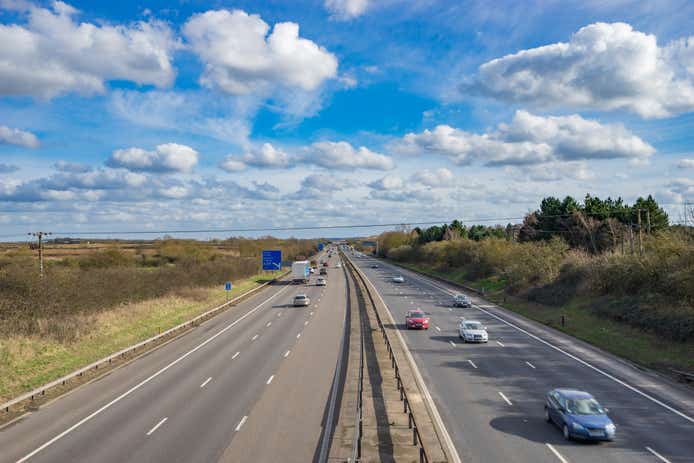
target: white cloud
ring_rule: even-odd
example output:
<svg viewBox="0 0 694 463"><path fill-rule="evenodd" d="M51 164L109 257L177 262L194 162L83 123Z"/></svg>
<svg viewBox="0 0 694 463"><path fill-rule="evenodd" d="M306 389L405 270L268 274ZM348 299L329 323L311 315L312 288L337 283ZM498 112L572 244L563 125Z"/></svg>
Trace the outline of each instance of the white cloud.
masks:
<svg viewBox="0 0 694 463"><path fill-rule="evenodd" d="M678 161L677 166L678 167L682 169L690 168L694 168L694 159L689 159L685 158Z"/></svg>
<svg viewBox="0 0 694 463"><path fill-rule="evenodd" d="M252 147L242 155L229 155L220 164L220 168L229 172L241 171L248 167L263 168L290 168L302 164L313 165L327 169L350 170L362 169L383 170L389 170L394 168L395 164L391 158L382 154L372 151L365 147L354 148L351 144L343 141L339 142L324 141L314 143L290 153L275 147L269 143L265 143L260 146Z"/></svg>
<svg viewBox="0 0 694 463"><path fill-rule="evenodd" d="M595 177L587 168L586 162L582 161L571 161L569 162L553 162L535 165L515 166L507 167L506 170L511 176L520 181L527 180L538 182L550 182L559 181L567 179L582 180L588 180Z"/></svg>
<svg viewBox="0 0 694 463"><path fill-rule="evenodd" d="M448 169L444 168L440 168L435 170L424 169L413 174L411 178L412 182L418 183L427 187L440 188L450 187L455 184L454 180L455 180L454 174Z"/></svg>
<svg viewBox="0 0 694 463"><path fill-rule="evenodd" d="M662 118L694 110L694 36L674 41L660 48L655 36L637 31L625 23L595 23L582 28L574 34L569 42L562 42L525 50L490 61L480 66L477 75L460 86L463 91L484 95L506 101L529 103L542 107L575 107L593 110L627 110L648 118Z"/></svg>
<svg viewBox="0 0 694 463"><path fill-rule="evenodd" d="M405 184L403 179L401 177L393 175L388 175L376 181L369 183L368 186L376 190L384 191L391 190L398 190L403 188Z"/></svg>
<svg viewBox="0 0 694 463"><path fill-rule="evenodd" d="M325 0L324 4L326 9L331 12L333 18L340 20L349 20L360 16L365 13L369 6L369 0Z"/></svg>
<svg viewBox="0 0 694 463"><path fill-rule="evenodd" d="M656 151L653 147L618 124L602 124L596 121L585 119L578 115L562 116L536 116L525 111L517 111L510 124L499 124L496 131L483 134L475 134L441 124L432 130L426 130L421 133L408 133L391 147L395 152L408 155L437 154L446 156L458 164L466 164L477 161L490 165L512 165L535 164L559 160L570 161L578 160L623 158L641 160L646 159Z"/></svg>
<svg viewBox="0 0 694 463"><path fill-rule="evenodd" d="M61 160L53 164L53 167L57 170L61 172L83 173L91 171L92 167L84 164L78 163L72 163Z"/></svg>
<svg viewBox="0 0 694 463"><path fill-rule="evenodd" d="M154 151L149 151L139 148L134 147L125 149L120 149L113 152L107 163L110 167L121 167L133 171L154 172L169 173L178 172L183 173L191 171L198 161L198 153L191 147L174 143L159 144Z"/></svg>
<svg viewBox="0 0 694 463"><path fill-rule="evenodd" d="M171 55L179 45L170 29L165 23L154 20L136 22L129 25L94 24L87 22L76 23L77 10L62 2L54 1L50 10L31 5L26 7L27 25L0 23L0 95L27 95L42 99L49 99L61 94L72 92L89 95L104 92L104 81L117 79L164 87L171 85L176 75L171 63Z"/></svg>
<svg viewBox="0 0 694 463"><path fill-rule="evenodd" d="M362 146L356 149L349 143L343 141L337 142L323 141L314 143L308 147L303 158L303 162L314 164L330 169L355 169L360 168L378 170L392 170L395 166L394 161L389 157L379 153L372 151L367 148Z"/></svg>
<svg viewBox="0 0 694 463"><path fill-rule="evenodd" d="M12 173L17 171L20 170L18 166L10 164L2 163L0 163L0 174L7 173Z"/></svg>
<svg viewBox="0 0 694 463"><path fill-rule="evenodd" d="M37 148L40 144L38 138L32 133L18 129L0 125L0 144L9 144L32 148ZM0 76L3 71L0 70ZM0 63L0 68L1 69L1 61ZM1 82L0 86L2 86Z"/></svg>
<svg viewBox="0 0 694 463"><path fill-rule="evenodd" d="M240 10L214 10L192 16L183 27L183 32L193 50L206 66L200 82L206 86L219 88L228 93L238 95L254 93L267 93L277 87L295 87L308 91L316 90L326 79L334 78L337 74L338 61L334 55L312 41L299 37L299 25L292 22L276 23L270 33L270 26L257 15L250 15Z"/></svg>
<svg viewBox="0 0 694 463"><path fill-rule="evenodd" d="M321 174L313 174L306 177L302 180L300 189L294 193L288 195L288 199L302 200L305 199L318 199L330 196L335 192L340 191L350 186L350 183L344 179L329 175Z"/></svg>
<svg viewBox="0 0 694 463"><path fill-rule="evenodd" d="M694 197L694 179L686 178L675 178L665 186L668 194L675 202L682 202L687 201L691 202Z"/></svg>

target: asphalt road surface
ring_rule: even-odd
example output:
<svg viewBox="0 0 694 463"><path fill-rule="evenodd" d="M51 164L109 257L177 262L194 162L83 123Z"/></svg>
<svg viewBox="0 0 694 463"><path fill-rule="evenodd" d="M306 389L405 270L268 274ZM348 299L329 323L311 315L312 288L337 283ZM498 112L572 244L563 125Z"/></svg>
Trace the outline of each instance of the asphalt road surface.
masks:
<svg viewBox="0 0 694 463"><path fill-rule="evenodd" d="M0 462L168 462L266 461L311 462L318 448L343 333L346 305L346 283L343 268L334 268L338 258L333 257L326 288L311 285L273 285L172 342L90 384L84 386L31 414L22 420L0 431ZM312 299L309 307L290 306L294 294L305 293Z"/></svg>
<svg viewBox="0 0 694 463"><path fill-rule="evenodd" d="M461 291L453 287L386 263L363 257L351 258L361 268L375 287L402 329L402 333L463 463L511 462L548 463L586 462L625 463L675 463L694 462L694 394L692 390L650 372L646 372L582 342L533 322L472 295L473 308L452 308L452 295ZM559 429L545 422L543 414L544 394L555 387L570 387L590 391L606 408L618 428L615 442L595 444L565 441ZM458 336L457 325L461 317L480 321L488 327L490 341L486 344L463 344ZM406 310L418 307L430 314L429 331L409 331L404 328ZM393 275L404 275L405 283L392 283ZM370 268L374 262L379 268Z"/></svg>

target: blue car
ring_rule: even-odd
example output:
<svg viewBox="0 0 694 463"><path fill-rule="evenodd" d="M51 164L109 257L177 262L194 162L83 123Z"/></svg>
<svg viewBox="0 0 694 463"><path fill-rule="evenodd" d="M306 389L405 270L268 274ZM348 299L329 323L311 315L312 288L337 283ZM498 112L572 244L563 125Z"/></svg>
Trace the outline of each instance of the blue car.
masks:
<svg viewBox="0 0 694 463"><path fill-rule="evenodd" d="M591 394L581 391L569 389L555 389L546 394L545 413L545 418L548 422L552 422L558 426L567 440L576 439L598 441L611 441L615 439L616 427L607 414L607 409L603 408Z"/></svg>

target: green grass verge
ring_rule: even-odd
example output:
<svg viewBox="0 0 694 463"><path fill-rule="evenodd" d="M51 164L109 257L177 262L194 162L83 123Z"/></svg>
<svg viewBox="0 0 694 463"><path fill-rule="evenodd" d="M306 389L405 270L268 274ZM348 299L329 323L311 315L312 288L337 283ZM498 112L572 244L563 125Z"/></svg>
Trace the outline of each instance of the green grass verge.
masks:
<svg viewBox="0 0 694 463"><path fill-rule="evenodd" d="M594 301L589 298L575 298L561 306L551 306L535 303L507 294L504 290L504 280L490 278L472 282L466 281L464 271L443 272L427 266L405 263L393 263L418 272L442 278L478 289L484 289L486 298L512 311L578 338L608 352L644 366L671 374L670 368L687 371L694 371L694 340L685 343L673 342L656 335L644 332L632 326L597 315L590 308ZM565 317L565 326L561 326L561 315Z"/></svg>
<svg viewBox="0 0 694 463"><path fill-rule="evenodd" d="M85 329L76 341L68 344L38 337L18 336L0 338L0 403L47 383L110 354L155 335L194 317L224 302L228 296L222 285L211 288L199 288L183 289L176 294L122 306L90 317L84 321ZM274 277L275 273L269 272L236 282L228 297L233 298L253 288Z"/></svg>

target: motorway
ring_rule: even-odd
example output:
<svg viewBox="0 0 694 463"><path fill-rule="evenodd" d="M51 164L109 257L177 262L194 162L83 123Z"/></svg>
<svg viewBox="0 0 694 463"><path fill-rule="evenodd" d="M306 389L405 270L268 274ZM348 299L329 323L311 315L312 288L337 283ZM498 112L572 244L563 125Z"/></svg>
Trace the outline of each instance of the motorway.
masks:
<svg viewBox="0 0 694 463"><path fill-rule="evenodd" d="M335 371L339 359L347 302L344 268L334 268L338 258L333 257L326 287L307 285L274 284L175 340L30 414L21 420L0 430L0 462L178 462L257 461L309 462L313 460L318 451ZM297 293L306 293L311 299L310 307L293 307L290 302Z"/></svg>
<svg viewBox="0 0 694 463"><path fill-rule="evenodd" d="M691 390L653 373L644 371L587 344L514 314L471 294L474 308L460 309L451 307L452 295L461 291L451 286L378 260L365 257L350 257L375 287L398 325L460 458L465 463L510 462L547 463L614 463L675 463L694 462L694 394ZM543 421L544 393L556 387L572 387L589 391L606 407L617 428L617 439L611 443L590 444L565 441L559 429ZM488 327L490 339L488 344L462 344L458 337L457 326L461 316L480 321ZM409 331L404 328L406 310L419 307L430 315L431 328L427 331ZM404 275L405 283L392 283L393 275Z"/></svg>

